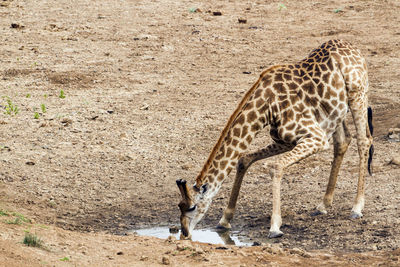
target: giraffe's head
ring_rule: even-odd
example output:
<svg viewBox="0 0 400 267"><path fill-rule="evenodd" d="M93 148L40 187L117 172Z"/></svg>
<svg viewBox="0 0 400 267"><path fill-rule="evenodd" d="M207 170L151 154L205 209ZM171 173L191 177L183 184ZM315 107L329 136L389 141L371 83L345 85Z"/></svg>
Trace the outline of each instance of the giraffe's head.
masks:
<svg viewBox="0 0 400 267"><path fill-rule="evenodd" d="M192 188L187 186L186 181L181 179L176 181L178 187L181 193L182 199L178 205L181 211L180 221L181 223L181 239L191 239L191 233L195 226L199 222L206 212L211 201L207 194L208 184L203 184L199 190L196 186Z"/></svg>

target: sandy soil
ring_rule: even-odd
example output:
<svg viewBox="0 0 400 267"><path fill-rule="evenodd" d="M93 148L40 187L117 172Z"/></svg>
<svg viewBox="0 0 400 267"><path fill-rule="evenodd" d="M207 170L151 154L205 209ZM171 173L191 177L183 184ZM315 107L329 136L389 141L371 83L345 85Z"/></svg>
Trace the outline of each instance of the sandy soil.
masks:
<svg viewBox="0 0 400 267"><path fill-rule="evenodd" d="M400 157L400 143L386 137L390 128L400 127L400 16L400 3L396 1L213 1L62 1L32 1L2 0L0 4L0 110L0 209L5 213L0 218L0 259L0 264L23 265L139 265L162 264L162 257L167 257L170 264L203 265L227 264L232 265L297 264L398 264L400 241L400 166L389 162ZM124 235L128 230L159 225L177 225L179 194L174 181L179 178L194 180L230 114L242 96L256 80L260 72L270 65L300 60L321 43L334 38L346 39L360 48L369 63L370 101L375 113L375 146L374 175L367 179L366 204L362 220L349 220L351 205L355 195L358 158L354 139L344 160L333 207L325 217L309 216L322 197L327 181L333 151L323 152L287 169L282 185L283 238L271 241L266 240L270 220L271 200L270 179L262 162L253 165L245 179L232 227L256 241L274 243L259 247L219 249L211 245ZM231 174L199 227L215 227L227 203L233 178ZM27 229L40 235L46 245L45 249L25 247L21 242ZM271 140L265 131L251 148L263 146ZM10 104L18 106L18 115L3 113ZM16 221L15 212L24 214L31 222ZM247 19L246 23L239 23L238 18ZM219 17L212 14L216 11L222 12ZM66 98L59 98L62 90Z"/></svg>

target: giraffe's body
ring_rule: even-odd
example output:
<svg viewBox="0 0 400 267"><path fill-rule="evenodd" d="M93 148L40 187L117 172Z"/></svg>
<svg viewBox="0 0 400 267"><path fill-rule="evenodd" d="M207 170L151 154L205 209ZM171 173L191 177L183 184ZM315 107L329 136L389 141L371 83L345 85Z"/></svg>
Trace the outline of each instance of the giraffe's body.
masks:
<svg viewBox="0 0 400 267"><path fill-rule="evenodd" d="M333 136L334 144L334 159L327 189L323 202L316 208L319 213L326 213L326 208L331 205L338 172L340 165L351 139L344 121L347 111L351 110L357 132L357 140L360 158L360 166L357 196L352 211L352 217L361 217L364 204L364 178L367 167L368 150L373 143L367 121L367 101L368 81L366 63L359 51L346 42L332 40L315 49L308 57L296 64L278 65L265 70L258 80L246 94L230 118L221 135L199 175L193 188L187 188L185 181L179 180L177 182L183 197L180 206L182 212L181 221L183 236L190 236L190 232L208 209L213 197L218 191L222 183L233 168L237 169L236 178L229 203L220 222L219 227L230 228L230 221L233 216L241 183L246 170L255 161L276 155L276 159L270 167L270 174L272 178L273 205L270 234L271 238L281 236L280 195L280 182L284 168L306 157L329 147L329 141ZM268 125L270 126L270 134L274 142L265 148L252 153L245 153L256 134Z"/></svg>

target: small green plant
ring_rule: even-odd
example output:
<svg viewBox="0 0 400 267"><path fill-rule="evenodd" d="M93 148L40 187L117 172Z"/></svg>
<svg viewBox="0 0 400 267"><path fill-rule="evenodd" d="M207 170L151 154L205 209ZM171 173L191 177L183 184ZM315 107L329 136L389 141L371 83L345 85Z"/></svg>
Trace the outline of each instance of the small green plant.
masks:
<svg viewBox="0 0 400 267"><path fill-rule="evenodd" d="M341 8L336 8L338 9L334 9L334 11L332 12L337 13L343 12Z"/></svg>
<svg viewBox="0 0 400 267"><path fill-rule="evenodd" d="M9 216L8 212L6 210L0 209L0 216Z"/></svg>
<svg viewBox="0 0 400 267"><path fill-rule="evenodd" d="M5 107L5 114L11 115L15 115L19 113L18 105L17 107L16 105L12 103L11 99L8 97L6 97L6 101L7 103Z"/></svg>
<svg viewBox="0 0 400 267"><path fill-rule="evenodd" d="M278 11L282 11L283 10L288 8L282 3L279 3L278 6Z"/></svg>
<svg viewBox="0 0 400 267"><path fill-rule="evenodd" d="M50 207L55 208L57 205L55 201L54 200L50 200L49 199L48 204Z"/></svg>
<svg viewBox="0 0 400 267"><path fill-rule="evenodd" d="M10 220L6 221L7 224L11 224L20 225L22 224L22 222L20 218L16 217L14 220Z"/></svg>
<svg viewBox="0 0 400 267"><path fill-rule="evenodd" d="M46 108L45 104L41 104L41 107L42 113L46 113Z"/></svg>
<svg viewBox="0 0 400 267"><path fill-rule="evenodd" d="M27 218L23 215L17 212L13 212L12 215L18 218L23 222L29 223L32 221L28 218Z"/></svg>
<svg viewBox="0 0 400 267"><path fill-rule="evenodd" d="M43 242L37 235L26 232L23 240L23 244L28 245L26 246L37 247L43 247Z"/></svg>
<svg viewBox="0 0 400 267"><path fill-rule="evenodd" d="M31 96L30 92L29 94L28 92L26 95L26 98L30 98Z"/></svg>
<svg viewBox="0 0 400 267"><path fill-rule="evenodd" d="M35 112L34 115L34 119L39 119L40 116L38 112Z"/></svg>
<svg viewBox="0 0 400 267"><path fill-rule="evenodd" d="M48 94L44 94L44 95L45 100L48 96Z"/></svg>
<svg viewBox="0 0 400 267"><path fill-rule="evenodd" d="M49 226L41 224L37 224L35 225L43 229L49 229Z"/></svg>
<svg viewBox="0 0 400 267"><path fill-rule="evenodd" d="M59 260L61 261L69 261L70 260L69 257L64 257Z"/></svg>
<svg viewBox="0 0 400 267"><path fill-rule="evenodd" d="M59 98L64 99L65 97L64 90L60 90L60 93Z"/></svg>

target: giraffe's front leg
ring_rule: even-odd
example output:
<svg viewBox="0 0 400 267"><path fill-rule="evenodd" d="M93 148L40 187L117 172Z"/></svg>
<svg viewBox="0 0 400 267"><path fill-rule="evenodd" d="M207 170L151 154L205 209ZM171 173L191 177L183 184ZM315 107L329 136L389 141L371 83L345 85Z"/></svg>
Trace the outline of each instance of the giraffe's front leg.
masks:
<svg viewBox="0 0 400 267"><path fill-rule="evenodd" d="M280 189L280 185L283 173L283 169L302 159L320 151L328 146L328 142L327 137L323 135L321 129L321 134L314 133L314 135L308 134L309 137L303 139L289 152L281 155L274 165L272 165L270 169L270 173L272 180L273 206L271 220L271 226L269 236L271 238L281 237L283 233L280 229L282 222L281 216Z"/></svg>
<svg viewBox="0 0 400 267"><path fill-rule="evenodd" d="M279 164L275 164L270 166L270 173L272 180L273 207L272 212L271 221L271 225L269 233L269 238L275 238L280 237L284 234L283 233L280 229L280 227L282 223L281 214L280 191L280 187L281 179L283 174L283 170L281 166Z"/></svg>
<svg viewBox="0 0 400 267"><path fill-rule="evenodd" d="M222 217L219 222L217 228L223 230L227 230L231 229L231 225L230 223L234 215L234 214L239 193L243 178L247 169L251 164L251 161L248 161L246 157L241 157L243 158L240 158L237 164L237 170L236 175L229 202L227 208L226 208Z"/></svg>

